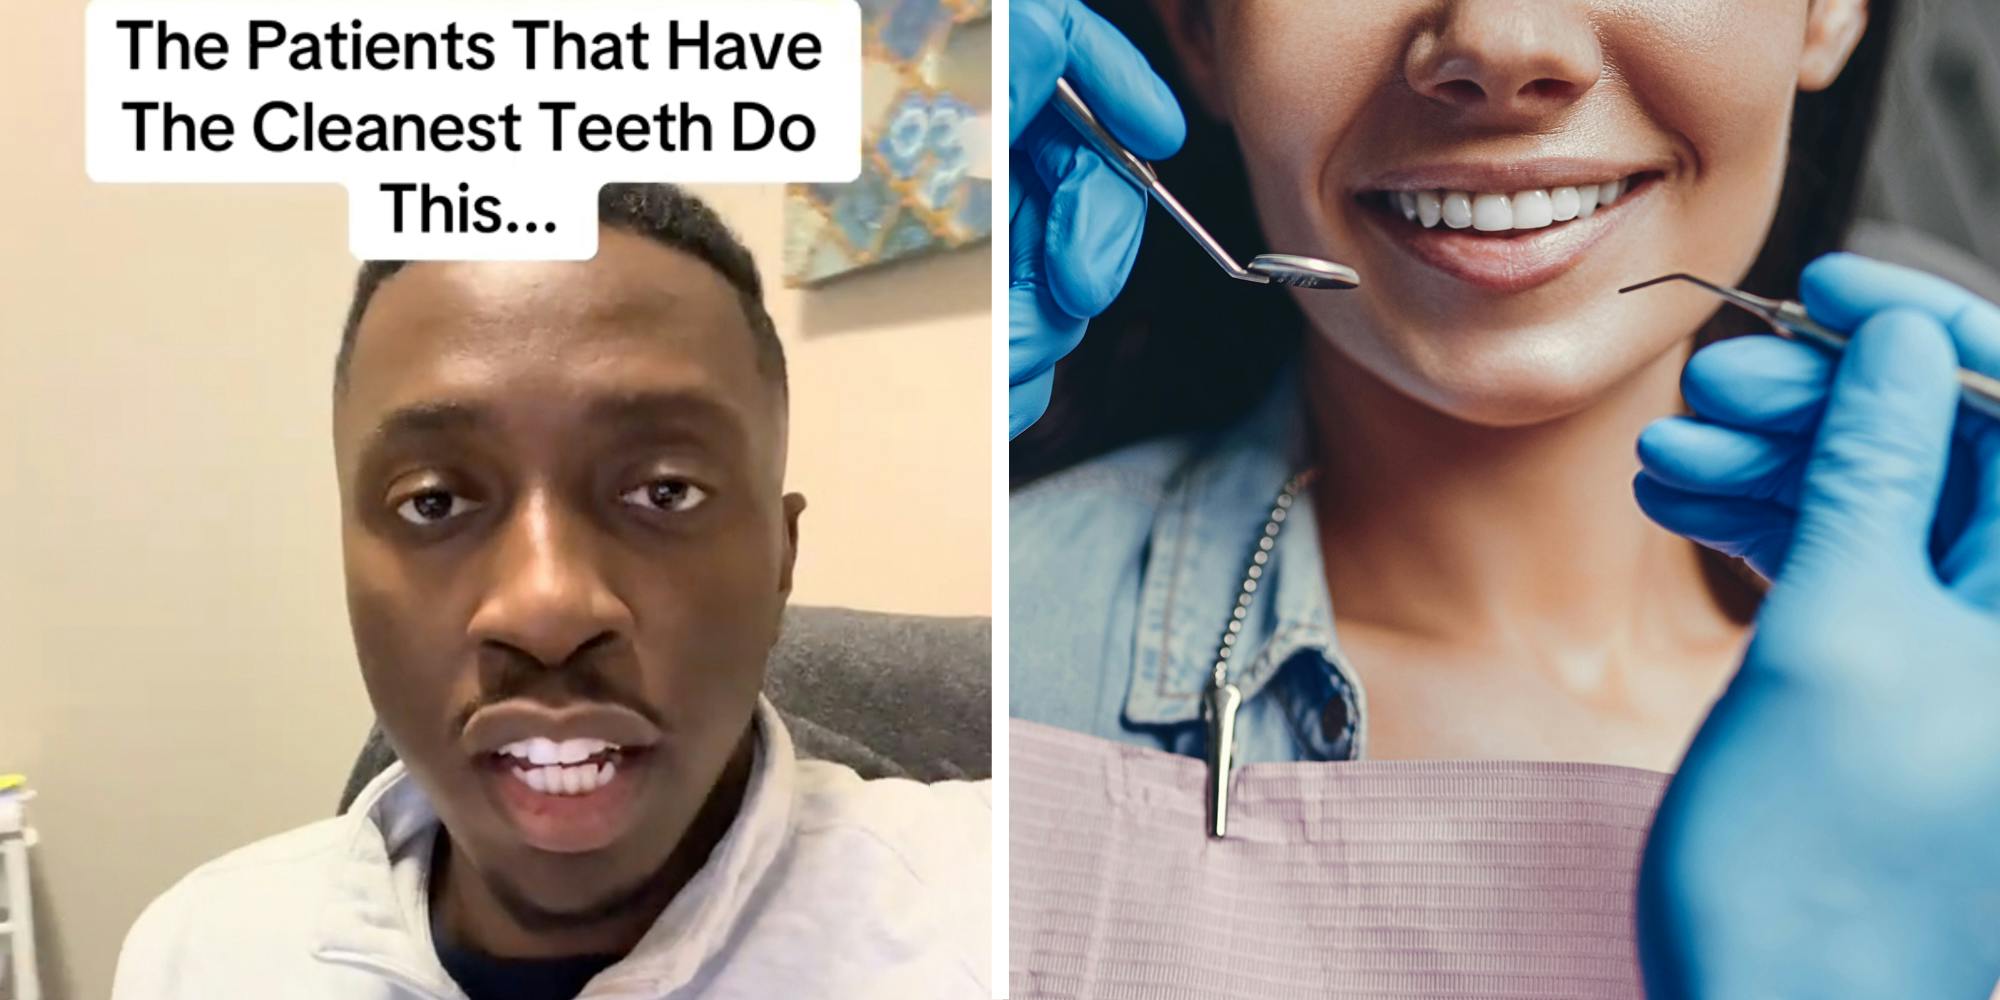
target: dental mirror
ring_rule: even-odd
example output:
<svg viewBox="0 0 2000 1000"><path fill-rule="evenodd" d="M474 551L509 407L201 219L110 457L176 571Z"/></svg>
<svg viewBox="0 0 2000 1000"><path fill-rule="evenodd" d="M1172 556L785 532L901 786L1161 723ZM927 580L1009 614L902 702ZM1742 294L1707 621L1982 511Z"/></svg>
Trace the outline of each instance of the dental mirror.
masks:
<svg viewBox="0 0 2000 1000"><path fill-rule="evenodd" d="M1358 274L1348 266L1315 257L1287 254L1262 254L1252 259L1247 267L1239 264L1160 182L1150 164L1136 156L1109 133L1066 80L1058 78L1055 89L1056 107L1066 120L1124 176L1152 196L1230 277L1249 282L1312 289L1350 289L1360 285Z"/></svg>
<svg viewBox="0 0 2000 1000"><path fill-rule="evenodd" d="M1265 276L1273 283L1295 287L1323 289L1346 289L1357 287L1359 283L1358 275L1350 267L1318 258L1287 254L1262 254L1252 259L1245 269L1251 273Z"/></svg>

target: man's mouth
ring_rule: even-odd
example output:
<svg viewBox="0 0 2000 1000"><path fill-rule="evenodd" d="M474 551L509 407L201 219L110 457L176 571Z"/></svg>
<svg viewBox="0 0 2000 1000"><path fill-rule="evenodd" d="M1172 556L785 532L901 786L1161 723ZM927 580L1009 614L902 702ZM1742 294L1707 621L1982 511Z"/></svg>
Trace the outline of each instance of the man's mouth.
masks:
<svg viewBox="0 0 2000 1000"><path fill-rule="evenodd" d="M1373 227L1423 264L1469 285L1492 292L1515 293L1549 282L1571 269L1587 251L1632 213L1666 175L1662 171L1650 170L1590 180L1505 191L1483 191L1466 188L1402 186L1365 191L1355 196Z"/></svg>
<svg viewBox="0 0 2000 1000"><path fill-rule="evenodd" d="M640 781L652 754L651 748L626 748L600 739L536 737L515 741L478 758L489 797L528 846L553 853L582 853L604 849L626 833L636 820Z"/></svg>
<svg viewBox="0 0 2000 1000"><path fill-rule="evenodd" d="M637 821L644 779L661 740L660 728L631 708L592 702L553 707L521 698L482 707L469 718L462 737L494 807L528 846L553 853L582 853L604 849L626 834Z"/></svg>

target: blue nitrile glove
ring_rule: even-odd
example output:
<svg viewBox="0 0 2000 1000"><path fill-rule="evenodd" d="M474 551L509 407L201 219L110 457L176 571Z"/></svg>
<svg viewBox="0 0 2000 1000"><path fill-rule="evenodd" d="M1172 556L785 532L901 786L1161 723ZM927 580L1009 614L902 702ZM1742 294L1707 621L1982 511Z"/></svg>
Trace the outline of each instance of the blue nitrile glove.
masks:
<svg viewBox="0 0 2000 1000"><path fill-rule="evenodd" d="M1146 208L1146 196L1101 158L1049 104L1057 79L1067 77L1104 125L1141 159L1160 159L1175 153L1185 137L1185 120L1169 89L1126 38L1078 0L1017 0L1010 6L1009 101L1011 157L1010 206L1010 285L1007 305L1010 327L1010 440L1042 416L1049 400L1055 364L1080 342L1087 320L1109 306L1129 274L1139 245Z"/></svg>
<svg viewBox="0 0 2000 1000"><path fill-rule="evenodd" d="M1855 337L1841 359L1768 336L1726 341L1698 353L1684 379L1693 416L1656 423L1641 439L1640 503L1662 525L1728 552L1744 554L1773 580L1743 664L1696 736L1662 805L1649 841L1639 887L1639 933L1649 997L1987 998L2000 976L2000 424L1960 406L1955 364L2000 375L2000 309L1934 277L1845 254L1818 260L1803 275L1803 298L1813 316Z"/></svg>

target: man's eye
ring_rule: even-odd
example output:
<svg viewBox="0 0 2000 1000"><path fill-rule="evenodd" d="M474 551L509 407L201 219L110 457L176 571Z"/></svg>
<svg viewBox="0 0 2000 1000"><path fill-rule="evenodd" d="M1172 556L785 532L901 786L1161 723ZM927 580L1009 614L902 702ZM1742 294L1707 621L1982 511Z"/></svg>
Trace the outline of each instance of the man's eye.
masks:
<svg viewBox="0 0 2000 1000"><path fill-rule="evenodd" d="M421 526L433 525L476 509L481 505L477 502L442 489L432 489L417 493L404 500L396 509L396 513L406 521Z"/></svg>
<svg viewBox="0 0 2000 1000"><path fill-rule="evenodd" d="M620 499L624 502L665 512L684 512L697 506L707 498L707 492L701 488L684 480L670 479L659 479L645 483L621 495Z"/></svg>

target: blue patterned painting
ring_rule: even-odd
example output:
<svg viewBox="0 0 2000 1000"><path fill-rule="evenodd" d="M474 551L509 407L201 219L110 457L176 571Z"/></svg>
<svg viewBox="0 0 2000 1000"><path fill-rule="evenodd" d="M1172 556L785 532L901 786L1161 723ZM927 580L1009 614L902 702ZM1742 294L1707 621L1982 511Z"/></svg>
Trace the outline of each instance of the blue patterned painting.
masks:
<svg viewBox="0 0 2000 1000"><path fill-rule="evenodd" d="M988 172L986 163L972 163L973 150L984 150L990 100L987 70L991 0L859 0L864 15L863 173L851 184L791 184L787 195L785 275L790 286L808 286L875 264L980 242L990 236L991 180L971 174Z"/></svg>

